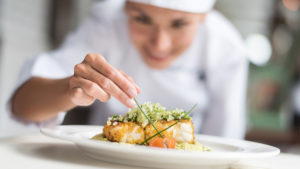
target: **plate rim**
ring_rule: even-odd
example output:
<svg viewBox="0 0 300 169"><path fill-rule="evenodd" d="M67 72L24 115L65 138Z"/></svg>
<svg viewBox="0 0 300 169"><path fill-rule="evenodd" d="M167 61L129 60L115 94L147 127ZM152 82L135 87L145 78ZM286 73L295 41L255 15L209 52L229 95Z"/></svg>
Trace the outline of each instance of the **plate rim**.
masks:
<svg viewBox="0 0 300 169"><path fill-rule="evenodd" d="M57 125L59 126L45 127L40 129L41 133L47 136L72 142L78 146L83 147L87 146L89 147L100 148L106 150L112 150L116 152L127 152L127 153L131 152L135 154L152 155L167 155L171 157L186 157L186 156L198 158L221 159L231 160L234 159L238 159L243 160L241 159L265 158L277 155L280 153L280 149L276 147L261 143L245 140L241 140L221 137L208 135L199 134L195 134L196 137L200 137L208 139L213 139L216 143L222 144L220 138L226 142L232 142L235 144L243 144L267 148L273 151L265 152L249 152L245 151L231 152L210 152L188 151L181 150L163 149L150 147L134 146L134 147L126 145L126 146L114 143L87 139L80 138L75 136L59 135L56 133L59 129L64 128L72 128L99 129L99 134L104 126L90 125ZM224 145L228 145L232 146L232 144L223 144ZM122 147L120 150L120 145ZM147 152L147 154L144 153Z"/></svg>

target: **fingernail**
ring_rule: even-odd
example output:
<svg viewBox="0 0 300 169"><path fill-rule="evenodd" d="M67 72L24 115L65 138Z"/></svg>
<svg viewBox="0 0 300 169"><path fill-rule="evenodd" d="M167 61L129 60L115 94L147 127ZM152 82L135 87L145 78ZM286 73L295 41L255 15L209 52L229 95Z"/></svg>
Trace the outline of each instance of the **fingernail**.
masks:
<svg viewBox="0 0 300 169"><path fill-rule="evenodd" d="M135 106L135 102L131 99L128 99L127 102L126 102L129 107L134 107Z"/></svg>
<svg viewBox="0 0 300 169"><path fill-rule="evenodd" d="M128 92L129 96L133 98L133 96L134 98L137 94L136 90L131 88L131 89L128 90Z"/></svg>
<svg viewBox="0 0 300 169"><path fill-rule="evenodd" d="M137 86L137 91L139 95L141 91L140 87Z"/></svg>

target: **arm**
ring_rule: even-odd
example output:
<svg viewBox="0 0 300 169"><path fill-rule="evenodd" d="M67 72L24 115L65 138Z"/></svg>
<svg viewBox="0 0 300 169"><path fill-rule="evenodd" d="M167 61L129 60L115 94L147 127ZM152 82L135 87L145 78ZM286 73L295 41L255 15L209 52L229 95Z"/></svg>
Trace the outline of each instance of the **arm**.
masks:
<svg viewBox="0 0 300 169"><path fill-rule="evenodd" d="M241 59L237 60L233 63L227 65L223 67L221 66L215 71L210 73L209 77L210 77L208 84L210 95L210 103L205 116L202 128L202 133L216 135L226 137L243 139L246 129L246 98L248 63L245 57L240 56Z"/></svg>
<svg viewBox="0 0 300 169"><path fill-rule="evenodd" d="M206 113L203 120L201 131L202 133L234 138L243 138L246 130L246 100L248 73L248 68L247 51L243 41L238 32L230 22L219 13L214 11L207 16L206 21L208 39L207 50L208 55L206 67L207 71L207 85L210 98Z"/></svg>
<svg viewBox="0 0 300 169"><path fill-rule="evenodd" d="M69 86L69 78L59 79L49 79L36 77L32 77L19 88L15 93L12 99L12 111L14 115L29 121L39 122L55 117L59 112L63 112L73 108L75 105L70 99L68 92Z"/></svg>
<svg viewBox="0 0 300 169"><path fill-rule="evenodd" d="M12 106L13 114L28 121L41 122L56 116L59 112L66 111L78 105L81 106L87 106L92 104L97 99L103 102L109 101L111 95L128 107L132 107L136 104L131 99L141 92L139 88L135 83L132 78L127 75L123 72L113 67L101 56L97 54L88 54L85 58L82 63L77 64L74 68L74 74L68 78L60 79L52 79L33 77L31 78L20 87L15 94L12 100Z"/></svg>
<svg viewBox="0 0 300 169"><path fill-rule="evenodd" d="M126 106L131 107L134 102L131 100L139 91L139 89L135 90L136 85L130 77L108 64L109 56L105 59L101 56L96 54L91 54L84 57L88 52L102 53L104 54L111 50L111 47L117 47L111 42L115 36L110 24L111 20L107 21L100 18L91 17L75 32L69 36L61 48L53 52L40 55L30 62L23 71L16 88L18 90L13 94L14 96L9 102L16 118L15 119L25 123L38 122L42 122L56 116L60 112L68 110L78 105L83 106L89 105L93 103L95 99L105 102L112 96L116 98ZM37 123L39 125L45 123ZM26 118L26 121L21 120Z"/></svg>

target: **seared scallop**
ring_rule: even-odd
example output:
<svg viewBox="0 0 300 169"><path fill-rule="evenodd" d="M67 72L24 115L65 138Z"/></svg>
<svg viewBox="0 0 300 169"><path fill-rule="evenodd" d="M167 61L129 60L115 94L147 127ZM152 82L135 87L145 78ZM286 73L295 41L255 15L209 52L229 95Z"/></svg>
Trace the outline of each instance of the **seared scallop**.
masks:
<svg viewBox="0 0 300 169"><path fill-rule="evenodd" d="M135 123L131 122L120 122L114 121L109 125L105 125L103 129L103 133L106 138L110 141L126 143L133 144L138 144L142 143L145 139L145 136L143 127Z"/></svg>

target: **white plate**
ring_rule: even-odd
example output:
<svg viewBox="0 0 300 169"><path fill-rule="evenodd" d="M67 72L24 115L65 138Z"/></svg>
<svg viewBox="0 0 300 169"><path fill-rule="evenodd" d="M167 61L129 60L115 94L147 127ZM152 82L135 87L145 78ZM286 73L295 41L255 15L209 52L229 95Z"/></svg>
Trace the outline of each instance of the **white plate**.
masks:
<svg viewBox="0 0 300 169"><path fill-rule="evenodd" d="M42 133L48 136L71 141L77 145L85 154L94 158L115 163L139 166L155 168L198 168L227 166L228 165L243 159L263 158L277 155L280 151L278 148L263 144L248 141L228 139L224 138L204 135L195 135L195 139L204 145L212 149L212 151L208 152L187 151L170 149L164 149L130 145L107 142L102 141L92 140L90 138L97 134L102 133L102 126L92 126L68 125L66 126L59 126L51 128L45 128L41 129Z"/></svg>

